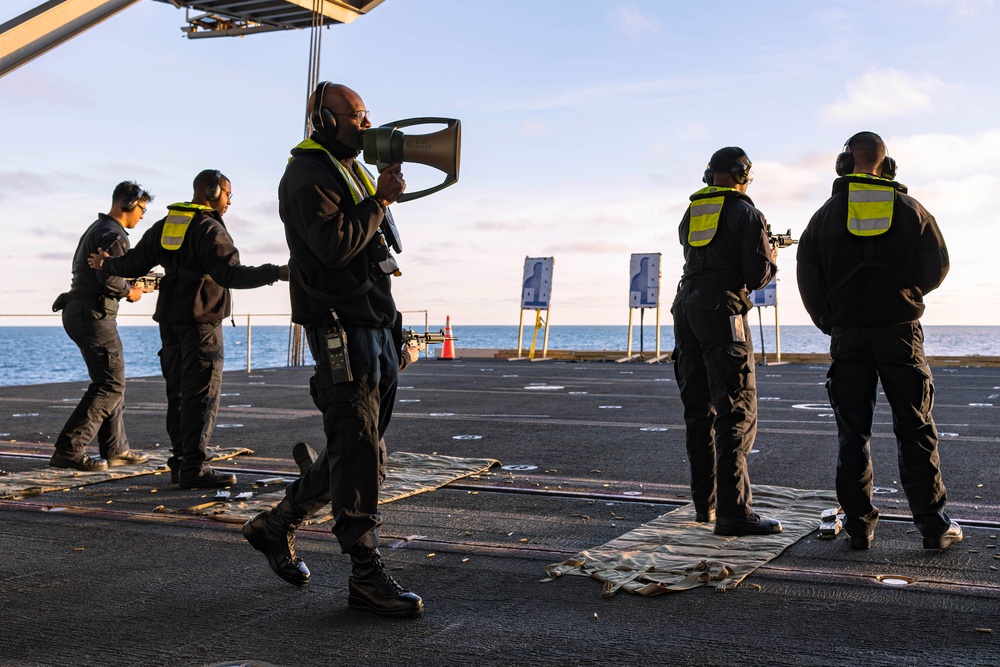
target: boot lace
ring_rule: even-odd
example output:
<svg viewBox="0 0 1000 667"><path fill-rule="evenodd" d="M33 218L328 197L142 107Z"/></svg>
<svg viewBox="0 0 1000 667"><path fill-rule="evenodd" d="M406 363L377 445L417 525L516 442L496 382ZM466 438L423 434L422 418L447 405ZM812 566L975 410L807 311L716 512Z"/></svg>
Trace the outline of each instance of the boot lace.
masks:
<svg viewBox="0 0 1000 667"><path fill-rule="evenodd" d="M295 553L295 534L297 529L302 522L300 520L289 525L287 532L287 542L289 554L293 563L300 560Z"/></svg>
<svg viewBox="0 0 1000 667"><path fill-rule="evenodd" d="M393 578L386 570L379 553L377 550L372 550L372 569L373 577L380 587L394 594L401 594L405 592L402 586L397 582Z"/></svg>

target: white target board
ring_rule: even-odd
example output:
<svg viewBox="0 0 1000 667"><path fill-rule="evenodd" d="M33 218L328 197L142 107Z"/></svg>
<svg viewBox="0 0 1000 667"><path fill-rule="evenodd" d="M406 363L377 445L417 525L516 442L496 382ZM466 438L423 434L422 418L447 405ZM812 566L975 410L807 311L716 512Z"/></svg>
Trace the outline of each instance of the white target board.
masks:
<svg viewBox="0 0 1000 667"><path fill-rule="evenodd" d="M522 309L548 309L551 296L552 277L554 261L554 257L532 258L525 258L522 286Z"/></svg>
<svg viewBox="0 0 1000 667"><path fill-rule="evenodd" d="M639 254L631 254L630 270L629 307L635 308L658 307L659 301L661 253Z"/></svg>
<svg viewBox="0 0 1000 667"><path fill-rule="evenodd" d="M755 307L775 306L777 303L777 287L776 278L761 289L752 291L749 297Z"/></svg>

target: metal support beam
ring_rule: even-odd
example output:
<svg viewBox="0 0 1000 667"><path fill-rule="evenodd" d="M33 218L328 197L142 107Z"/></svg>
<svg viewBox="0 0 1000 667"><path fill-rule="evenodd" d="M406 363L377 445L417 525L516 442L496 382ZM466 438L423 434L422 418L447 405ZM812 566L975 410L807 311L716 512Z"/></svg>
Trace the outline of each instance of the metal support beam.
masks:
<svg viewBox="0 0 1000 667"><path fill-rule="evenodd" d="M352 2L345 2L341 0L325 0L323 12L324 16L345 24L351 23L360 16L370 11L385 0L364 0ZM313 0L285 0L290 3L311 11L313 7Z"/></svg>
<svg viewBox="0 0 1000 667"><path fill-rule="evenodd" d="M158 0L205 14L188 20L189 26L181 29L191 38L246 34L259 31L259 26L270 26L280 29L302 29L311 27L314 23L314 9L318 4L312 0ZM366 14L385 0L324 0L319 6L319 14L323 16L322 25L347 24Z"/></svg>
<svg viewBox="0 0 1000 667"><path fill-rule="evenodd" d="M51 0L0 25L0 77L4 75L134 4L140 0Z"/></svg>

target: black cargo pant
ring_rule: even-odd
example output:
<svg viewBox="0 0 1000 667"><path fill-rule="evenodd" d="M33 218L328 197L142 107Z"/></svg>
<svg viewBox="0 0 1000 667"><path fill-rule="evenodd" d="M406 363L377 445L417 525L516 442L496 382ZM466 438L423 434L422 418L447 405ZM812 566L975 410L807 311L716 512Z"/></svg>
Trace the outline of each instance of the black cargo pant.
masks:
<svg viewBox="0 0 1000 667"><path fill-rule="evenodd" d="M196 477L202 472L207 456L207 447L215 426L220 397L224 355L223 334L220 322L188 322L171 324L163 323L159 326L162 346L160 353L161 370L166 383L167 406L166 429L171 442L173 458L180 460L179 468L181 477Z"/></svg>
<svg viewBox="0 0 1000 667"><path fill-rule="evenodd" d="M686 443L691 472L692 495L697 512L706 512L714 507L720 517L742 517L751 514L752 496L746 459L754 443L757 426L756 384L751 333L746 316L742 314L738 321L743 330L745 342L733 342L730 316L739 314L738 300L723 299L716 309L706 309L686 303L675 303L673 307L675 346L672 356L687 428Z"/></svg>
<svg viewBox="0 0 1000 667"><path fill-rule="evenodd" d="M123 350L117 327L115 314L106 314L96 295L94 301L76 300L67 303L61 313L64 330L79 348L86 364L91 382L82 399L70 416L56 440L55 448L76 455L81 454L97 435L100 457L114 456L130 449L123 422L125 380Z"/></svg>
<svg viewBox="0 0 1000 667"><path fill-rule="evenodd" d="M946 491L942 479L938 449L938 435L932 416L934 389L931 373L923 351L923 331L918 321L899 325L880 327L833 327L831 341L832 363L828 373L827 388L838 426L839 450L836 479L837 496L846 516L846 528L851 535L863 535L877 524L878 512L872 503L873 475L870 446L879 380L892 411L893 430L896 437L900 480L916 525L924 536L937 537L949 528L950 520L945 513Z"/></svg>
<svg viewBox="0 0 1000 667"><path fill-rule="evenodd" d="M333 530L344 554L356 545L368 548L378 548L378 530L382 520L378 505L379 488L385 477L387 466L384 434L390 420L395 399L398 376L398 357L389 328L346 327L349 357L354 381L333 385L324 339L326 327L308 326L305 331L315 363L315 373L310 382L310 390L313 401L323 414L323 424L327 443L316 462L301 477L286 488L286 498L296 519L311 516L331 502L334 521Z"/></svg>

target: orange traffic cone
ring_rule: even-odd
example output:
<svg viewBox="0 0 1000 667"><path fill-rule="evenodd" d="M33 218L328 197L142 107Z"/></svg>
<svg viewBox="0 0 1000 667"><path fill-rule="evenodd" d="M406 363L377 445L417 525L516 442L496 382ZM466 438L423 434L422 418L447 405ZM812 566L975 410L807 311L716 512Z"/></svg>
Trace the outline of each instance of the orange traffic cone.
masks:
<svg viewBox="0 0 1000 667"><path fill-rule="evenodd" d="M454 340L450 323L450 315L446 317L446 325L443 332L444 338L442 353L439 359L444 360L456 360Z"/></svg>

